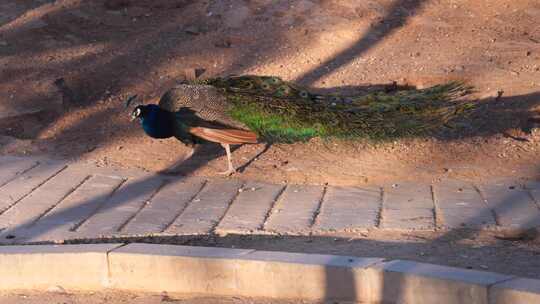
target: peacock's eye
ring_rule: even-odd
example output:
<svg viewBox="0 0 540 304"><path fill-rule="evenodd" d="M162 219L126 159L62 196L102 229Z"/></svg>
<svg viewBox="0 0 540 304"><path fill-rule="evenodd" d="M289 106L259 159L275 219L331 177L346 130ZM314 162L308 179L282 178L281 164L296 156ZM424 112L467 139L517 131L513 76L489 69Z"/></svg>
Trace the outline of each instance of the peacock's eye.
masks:
<svg viewBox="0 0 540 304"><path fill-rule="evenodd" d="M300 97L305 98L306 98L310 95L305 91L302 91L299 93Z"/></svg>
<svg viewBox="0 0 540 304"><path fill-rule="evenodd" d="M138 107L134 109L131 114L131 119L132 121L138 118L141 118L142 112L141 108Z"/></svg>

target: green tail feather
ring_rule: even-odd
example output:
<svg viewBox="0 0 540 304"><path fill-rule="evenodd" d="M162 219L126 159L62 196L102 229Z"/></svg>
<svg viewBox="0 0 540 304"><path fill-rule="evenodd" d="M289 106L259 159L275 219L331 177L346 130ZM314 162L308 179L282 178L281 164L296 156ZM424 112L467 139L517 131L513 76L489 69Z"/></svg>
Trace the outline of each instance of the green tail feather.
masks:
<svg viewBox="0 0 540 304"><path fill-rule="evenodd" d="M261 137L274 142L290 142L306 140L313 137L329 137L352 138L365 137L373 139L381 139L424 134L429 131L447 124L456 118L464 116L474 107L473 103L461 102L457 100L471 92L471 87L459 82L452 82L424 89L403 90L392 93L378 92L355 96L321 95L284 81L276 76L244 76L209 79L199 83L215 86L224 92L232 106L229 113L231 117L245 124Z"/></svg>

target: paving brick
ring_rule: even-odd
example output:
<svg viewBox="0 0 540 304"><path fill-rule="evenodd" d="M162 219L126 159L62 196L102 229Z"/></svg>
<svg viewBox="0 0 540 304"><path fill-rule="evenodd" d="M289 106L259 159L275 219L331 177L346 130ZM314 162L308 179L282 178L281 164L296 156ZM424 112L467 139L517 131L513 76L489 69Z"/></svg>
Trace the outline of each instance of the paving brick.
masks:
<svg viewBox="0 0 540 304"><path fill-rule="evenodd" d="M161 232L169 226L193 198L202 188L206 181L202 178L184 178L178 179L166 184L136 216L133 220L126 225L122 232L126 234L130 234L139 235L157 233Z"/></svg>
<svg viewBox="0 0 540 304"><path fill-rule="evenodd" d="M445 180L433 186L434 203L430 186L408 183L384 188L383 203L378 189L328 187L323 198L324 186L287 186L284 191L282 186L250 182L239 193L240 181L220 180L212 181L192 200L201 187L203 180L194 178L184 179L152 175L136 170L112 170L79 163L67 166L63 163L29 158L0 157L0 243L43 241L126 235L169 234L204 234L214 231L220 234L234 233L247 234L256 231L295 235L308 233L325 234L362 231L376 226L385 229L408 230L432 230L436 226L449 229L461 228L492 229L498 224L504 228L527 227L540 224L540 182L527 183L525 191L512 181L496 181L487 186L480 186L481 196L473 185L457 180ZM88 174L94 175L75 190L71 192ZM172 181L156 193L165 180ZM116 189L127 178L127 183Z"/></svg>
<svg viewBox="0 0 540 304"><path fill-rule="evenodd" d="M309 232L322 197L324 188L319 186L311 186L289 185L284 192L274 207L265 226L265 230L278 233L287 234L301 234Z"/></svg>
<svg viewBox="0 0 540 304"><path fill-rule="evenodd" d="M87 173L76 170L72 170L66 169L61 172L13 206L0 216L0 227L7 227L11 228L15 226L18 229L31 225L42 215L56 205L76 188L87 178Z"/></svg>
<svg viewBox="0 0 540 304"><path fill-rule="evenodd" d="M239 194L230 207L227 213L215 231L220 234L235 233L251 233L262 229L266 217L271 208L282 191L284 186L253 182L248 182L242 189L244 190Z"/></svg>
<svg viewBox="0 0 540 304"><path fill-rule="evenodd" d="M203 190L191 201L184 211L165 232L168 234L179 234L183 235L200 234L207 234L216 226L224 215L233 200L239 194L238 190L241 186L242 182L235 180L210 180Z"/></svg>
<svg viewBox="0 0 540 304"><path fill-rule="evenodd" d="M496 284L489 289L489 304L519 304L540 303L540 280L521 278L518 278Z"/></svg>
<svg viewBox="0 0 540 304"><path fill-rule="evenodd" d="M435 224L433 210L431 209L421 209L414 208L410 209L383 209L381 216L381 222L380 227L384 229L397 230L435 230Z"/></svg>
<svg viewBox="0 0 540 304"><path fill-rule="evenodd" d="M49 245L15 246L0 246L0 282L0 290L19 290L23 289L45 291L52 287L60 286L67 290L99 290L108 286L108 276L107 253L121 244L92 244L90 245L63 245L59 246Z"/></svg>
<svg viewBox="0 0 540 304"><path fill-rule="evenodd" d="M430 186L425 184L403 183L393 187L384 187L384 209L409 209L413 208L428 209L434 208L434 205Z"/></svg>
<svg viewBox="0 0 540 304"><path fill-rule="evenodd" d="M525 187L529 192L533 198L533 199L539 208L540 206L540 182L538 181L529 181L525 186Z"/></svg>
<svg viewBox="0 0 540 304"><path fill-rule="evenodd" d="M494 210L500 225L504 227L514 228L521 227L528 227L540 224L540 210L527 191L520 188L511 183L500 183L480 186L481 191L489 206Z"/></svg>
<svg viewBox="0 0 540 304"><path fill-rule="evenodd" d="M476 189L470 184L462 182L450 182L446 182L441 184L437 184L433 186L434 195L436 200L437 208L444 209L464 208L485 209L489 209L489 208Z"/></svg>
<svg viewBox="0 0 540 304"><path fill-rule="evenodd" d="M448 229L464 228L479 229L495 229L496 223L491 210L488 208L449 208L447 209L438 209L438 214L440 221L440 227Z"/></svg>
<svg viewBox="0 0 540 304"><path fill-rule="evenodd" d="M468 183L459 181L447 181L433 186L436 206L436 214L438 218L438 224L441 228L450 229L460 228L483 229L495 228L496 224L492 210L474 187L474 186Z"/></svg>
<svg viewBox="0 0 540 304"><path fill-rule="evenodd" d="M462 269L407 261L396 260L375 265L368 269L373 272L370 277L374 283L371 289L371 301L375 303L413 303L417 304L428 303L469 303L488 304L488 289L490 285L510 279L510 276L486 272Z"/></svg>
<svg viewBox="0 0 540 304"><path fill-rule="evenodd" d="M65 168L66 164L57 162L44 162L24 173L17 176L18 177L7 184L0 188L0 213L5 212L10 207L20 200L60 171Z"/></svg>
<svg viewBox="0 0 540 304"><path fill-rule="evenodd" d="M89 163L79 162L81 163L74 163L69 166L80 170L84 170L88 172L93 175L100 175L112 177L120 177L125 179L140 178L149 177L149 172L140 169L130 168L125 168L103 167L97 167Z"/></svg>
<svg viewBox="0 0 540 304"><path fill-rule="evenodd" d="M24 172L38 164L36 160L29 158L20 158L4 157L0 157L0 187L12 180L19 174ZM0 191L2 191L1 187Z"/></svg>
<svg viewBox="0 0 540 304"><path fill-rule="evenodd" d="M375 227L378 223L378 219L381 206L381 193L379 189L344 188L342 187L329 187L324 198L319 215L313 228L313 232L352 232Z"/></svg>
<svg viewBox="0 0 540 304"><path fill-rule="evenodd" d="M113 177L96 175L90 177L68 196L30 227L23 229L7 230L2 235L9 235L17 237L13 240L20 242L23 240L27 242L58 240L66 240L75 238L79 238L79 234L73 230L95 213L98 208L104 204L116 188L122 184L124 180L118 177Z"/></svg>
<svg viewBox="0 0 540 304"><path fill-rule="evenodd" d="M87 237L96 236L105 236L118 234L120 229L130 220L134 217L149 200L156 191L164 184L164 180L160 176L152 175L148 175L143 177L130 179L121 185L105 203L101 205L97 212L88 219L76 232Z"/></svg>
<svg viewBox="0 0 540 304"><path fill-rule="evenodd" d="M4 164L21 161L30 161L37 162L38 160L38 159L31 157L21 157L10 155L1 155L0 158L0 164Z"/></svg>

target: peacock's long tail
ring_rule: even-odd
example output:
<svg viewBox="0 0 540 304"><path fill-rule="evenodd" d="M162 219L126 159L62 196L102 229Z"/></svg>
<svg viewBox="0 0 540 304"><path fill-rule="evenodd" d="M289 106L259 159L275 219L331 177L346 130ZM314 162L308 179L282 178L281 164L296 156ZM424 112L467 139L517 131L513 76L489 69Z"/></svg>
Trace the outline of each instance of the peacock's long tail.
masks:
<svg viewBox="0 0 540 304"><path fill-rule="evenodd" d="M429 131L451 123L456 118L465 116L474 107L474 103L462 101L461 97L470 93L472 88L460 82L451 82L423 89L400 90L390 93L381 91L352 96L347 96L328 94L316 94L304 88L272 76L253 76L250 75L208 79L201 83L216 87L225 94L230 105L229 114L234 119L243 123L265 140L277 142L289 142L308 139L315 136L326 137L354 138L363 137L374 139L382 139L425 134Z"/></svg>

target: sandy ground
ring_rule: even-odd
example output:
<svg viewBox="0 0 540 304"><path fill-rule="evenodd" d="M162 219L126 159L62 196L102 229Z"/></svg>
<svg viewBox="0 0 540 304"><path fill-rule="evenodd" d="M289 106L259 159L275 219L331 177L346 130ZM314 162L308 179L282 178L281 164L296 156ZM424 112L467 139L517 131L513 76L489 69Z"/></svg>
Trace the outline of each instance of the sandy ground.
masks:
<svg viewBox="0 0 540 304"><path fill-rule="evenodd" d="M146 137L138 125L130 123L122 106L126 96L136 93L148 100L162 94L167 88L189 76L193 67L206 70L201 77L246 73L274 75L316 88L358 87L396 82L422 87L454 79L466 80L477 88L472 98L483 104L481 109L460 132L443 132L427 138L405 139L383 144L312 141L305 144L275 145L261 155L264 145L244 146L234 152L237 167L248 164L236 177L277 182L348 185L406 180L435 181L446 176L480 181L502 176L537 178L539 136L534 128L528 134L522 131L530 117L536 115L540 69L540 4L532 0L465 1L461 0L424 1L420 0L370 1L262 1L229 0L225 1L87 1L67 0L51 1L5 0L0 5L0 108L6 113L29 113L1 121L0 153L48 154L56 157L89 161L102 165L142 168L151 171L163 170L180 163L180 173L211 176L224 169L225 160L220 149L205 150L183 163L188 150L176 140L154 140ZM73 95L65 99L53 82L62 76Z"/></svg>
<svg viewBox="0 0 540 304"><path fill-rule="evenodd" d="M165 293L159 295L143 294L139 294L120 292L79 293L69 293L58 287L54 291L42 293L24 291L5 293L0 293L0 302L7 304L160 304L167 303L190 304L252 304L291 303L310 303L303 301L274 301L266 299L251 299L236 297L221 297L217 298L201 297L190 297L174 295L170 295Z"/></svg>

